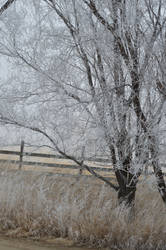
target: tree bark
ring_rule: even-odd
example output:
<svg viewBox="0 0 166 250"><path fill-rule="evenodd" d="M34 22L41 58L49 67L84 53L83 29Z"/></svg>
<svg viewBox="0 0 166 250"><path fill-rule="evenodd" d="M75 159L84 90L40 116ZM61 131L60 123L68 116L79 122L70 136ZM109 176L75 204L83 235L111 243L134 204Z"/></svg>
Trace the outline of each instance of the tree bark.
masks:
<svg viewBox="0 0 166 250"><path fill-rule="evenodd" d="M127 184L122 187L124 188L120 188L118 192L118 201L121 206L121 204L127 207L134 207L135 203L136 186L136 184L132 185L127 185Z"/></svg>
<svg viewBox="0 0 166 250"><path fill-rule="evenodd" d="M138 181L139 175L137 175L133 173L131 173L131 160L129 155L123 163L123 169L120 169L116 171L116 175L119 186L118 197L118 201L120 205L122 204L127 207L134 207L135 203L135 199L136 187Z"/></svg>

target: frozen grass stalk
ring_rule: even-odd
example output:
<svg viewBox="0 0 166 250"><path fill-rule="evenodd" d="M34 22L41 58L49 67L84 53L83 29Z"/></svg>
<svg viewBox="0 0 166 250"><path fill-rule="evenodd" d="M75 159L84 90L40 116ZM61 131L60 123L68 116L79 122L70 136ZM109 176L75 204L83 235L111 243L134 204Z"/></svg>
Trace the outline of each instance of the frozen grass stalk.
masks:
<svg viewBox="0 0 166 250"><path fill-rule="evenodd" d="M20 172L16 171L8 171L0 170L0 228L1 232L14 237L31 237L40 238L45 236L58 237L66 237L76 242L90 246L101 247L110 247L110 249L140 249L165 249L166 219L165 207L157 191L155 183L153 183L153 179L149 179L149 183L145 184L143 182L139 184L136 196L135 212L135 216L132 221L128 222L128 211L118 207L116 193L112 191L109 187L98 182L95 179L90 181L84 177L77 179L73 178L61 177L44 173L24 171Z"/></svg>

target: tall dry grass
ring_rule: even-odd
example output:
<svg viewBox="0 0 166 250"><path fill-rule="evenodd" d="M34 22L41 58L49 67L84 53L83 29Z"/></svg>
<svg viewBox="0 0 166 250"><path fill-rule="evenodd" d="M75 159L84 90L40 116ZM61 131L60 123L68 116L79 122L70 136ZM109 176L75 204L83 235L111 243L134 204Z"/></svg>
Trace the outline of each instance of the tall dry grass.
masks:
<svg viewBox="0 0 166 250"><path fill-rule="evenodd" d="M116 194L110 188L95 180L84 178L77 179L73 178L61 177L45 173L9 170L0 169L0 230L8 235L16 237L32 237L39 238L44 236L63 237L67 237L79 243L94 247L106 247L109 249L127 249L131 250L136 249L146 249L150 250L157 249L166 249L166 209L157 191L153 180L149 179L147 184L140 184L137 191L136 204L135 219L129 222L127 211L117 207Z"/></svg>

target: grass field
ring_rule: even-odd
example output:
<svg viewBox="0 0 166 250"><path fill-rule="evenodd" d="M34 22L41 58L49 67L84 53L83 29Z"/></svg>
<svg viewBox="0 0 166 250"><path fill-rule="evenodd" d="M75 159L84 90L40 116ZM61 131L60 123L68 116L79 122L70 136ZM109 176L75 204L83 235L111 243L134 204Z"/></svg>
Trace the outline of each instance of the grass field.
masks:
<svg viewBox="0 0 166 250"><path fill-rule="evenodd" d="M60 177L56 175L37 171L28 171L6 170L5 171L3 165L0 170L0 232L11 237L29 237L37 239L62 237L67 238L78 244L99 248L107 247L107 249L121 249L125 250L142 249L154 250L166 249L166 209L158 193L153 178L148 178L146 184L143 182L139 185L136 198L136 203L135 220L128 222L128 212L117 206L116 193L108 187L100 182L96 182L96 180L83 177L76 178L74 177Z"/></svg>
<svg viewBox="0 0 166 250"><path fill-rule="evenodd" d="M84 245L97 248L107 247L107 249L131 250L135 249L140 250L148 249L149 250L166 250L166 209L158 193L156 185L153 177L147 177L139 184L136 199L135 219L131 221L128 220L128 211L121 208L117 205L117 194L104 184L93 178L81 177L77 176L78 170L74 170L77 177L64 177L56 175L57 169L32 166L23 167L22 171L17 170L18 166L7 164L1 164L0 171L0 232L11 237L30 237L34 239L43 239L66 238L78 245ZM64 169L59 169L59 173L70 173Z"/></svg>

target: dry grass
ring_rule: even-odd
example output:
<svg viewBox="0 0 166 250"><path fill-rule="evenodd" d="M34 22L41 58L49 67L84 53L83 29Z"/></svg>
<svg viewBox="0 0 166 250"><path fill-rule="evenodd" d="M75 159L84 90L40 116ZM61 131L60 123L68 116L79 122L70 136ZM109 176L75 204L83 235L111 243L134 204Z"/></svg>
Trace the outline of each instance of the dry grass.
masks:
<svg viewBox="0 0 166 250"><path fill-rule="evenodd" d="M10 170L6 171L2 168L0 171L0 228L1 232L14 237L30 237L39 238L47 236L52 237L66 237L80 244L98 247L108 247L108 249L156 249L166 249L166 209L156 189L155 185L152 185L153 181L149 179L148 184L140 184L137 192L135 220L128 222L128 211L118 207L116 201L116 195L110 188L95 180L86 178L74 178L60 177L53 174L28 171L18 171Z"/></svg>

